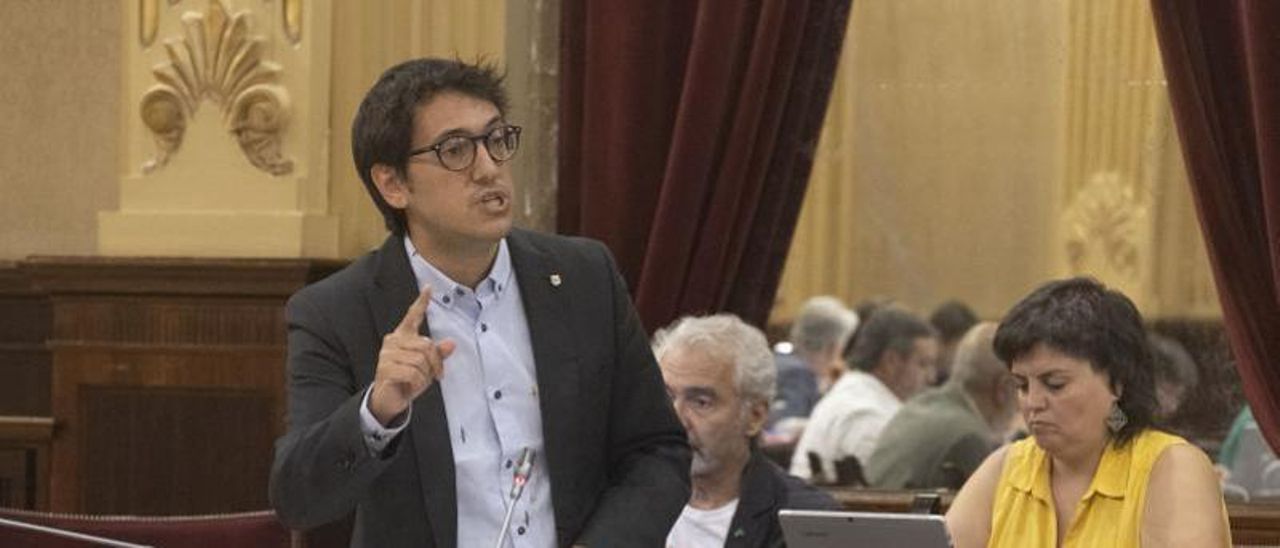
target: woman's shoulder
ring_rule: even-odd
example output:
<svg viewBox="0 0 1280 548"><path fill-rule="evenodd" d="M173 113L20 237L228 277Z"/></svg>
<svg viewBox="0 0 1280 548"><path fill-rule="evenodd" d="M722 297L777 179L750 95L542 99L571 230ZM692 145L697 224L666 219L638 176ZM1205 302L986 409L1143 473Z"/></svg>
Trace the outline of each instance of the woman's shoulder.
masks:
<svg viewBox="0 0 1280 548"><path fill-rule="evenodd" d="M964 548L985 546L991 530L991 524L997 488L1004 471L1006 458L1012 446L1006 445L993 452L968 479L957 494L946 516L947 524L955 546L959 548Z"/></svg>
<svg viewBox="0 0 1280 548"><path fill-rule="evenodd" d="M1175 455L1173 458L1179 461L1198 456L1208 459L1201 450L1181 437L1173 434L1153 429L1147 429L1133 438L1130 444L1130 450L1136 461L1145 462L1146 466L1153 467L1167 455L1171 454Z"/></svg>
<svg viewBox="0 0 1280 548"><path fill-rule="evenodd" d="M1160 446L1148 479L1143 524L1144 545L1166 546L1171 545L1230 546L1229 527L1217 476L1207 455L1197 447L1176 436L1159 433L1152 438L1166 442Z"/></svg>

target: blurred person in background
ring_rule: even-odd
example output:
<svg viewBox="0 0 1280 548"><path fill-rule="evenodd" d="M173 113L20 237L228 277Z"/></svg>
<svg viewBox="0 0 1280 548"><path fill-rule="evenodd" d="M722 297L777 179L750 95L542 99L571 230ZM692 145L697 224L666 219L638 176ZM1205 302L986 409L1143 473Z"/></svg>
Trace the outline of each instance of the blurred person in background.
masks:
<svg viewBox="0 0 1280 548"><path fill-rule="evenodd" d="M934 372L939 353L936 333L926 322L904 309L889 307L875 311L859 330L848 363L849 369L816 406L793 454L790 464L791 473L810 481L832 483L841 480L836 471L836 464L852 457L860 465L867 463L884 427L907 399L924 388ZM822 470L814 470L810 463L811 452Z"/></svg>
<svg viewBox="0 0 1280 548"><path fill-rule="evenodd" d="M806 301L790 327L790 353L779 352L774 355L777 371L777 394L773 402L766 428L781 442L794 441L821 395L826 392L844 370L841 352L858 325L858 316L837 298L829 296L817 296Z"/></svg>
<svg viewBox="0 0 1280 548"><path fill-rule="evenodd" d="M993 344L997 324L986 322L973 327L959 342L952 367L953 373L944 385L926 391L908 401L886 426L866 467L866 476L869 486L892 489L958 489L992 451L1000 445L1017 409L1012 380L1004 364L995 354Z"/></svg>
<svg viewBox="0 0 1280 548"><path fill-rule="evenodd" d="M934 385L942 385L948 378L957 347L961 339L980 320L969 306L960 300L950 300L938 306L929 317L929 322L939 334L941 348L937 373L934 381Z"/></svg>

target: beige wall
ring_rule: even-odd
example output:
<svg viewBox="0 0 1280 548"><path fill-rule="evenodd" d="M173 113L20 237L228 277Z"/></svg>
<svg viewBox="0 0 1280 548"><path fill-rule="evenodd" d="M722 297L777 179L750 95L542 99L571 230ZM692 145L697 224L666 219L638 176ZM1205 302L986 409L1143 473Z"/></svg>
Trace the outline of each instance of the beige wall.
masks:
<svg viewBox="0 0 1280 548"><path fill-rule="evenodd" d="M350 125L362 96L385 69L403 60L423 55L454 56L470 59L480 55L499 60L503 58L504 3L500 0L398 0L388 3L388 9L372 10L363 2L334 2L334 37L332 89L333 103L330 119L332 133L330 137L331 209L341 219L340 249L343 256L353 256L380 244L386 235L382 219L370 200L353 167L350 150Z"/></svg>
<svg viewBox="0 0 1280 548"><path fill-rule="evenodd" d="M31 254L92 254L96 248L96 212L116 206L120 88L121 2L94 0L5 0L0 3L0 61L5 69L0 87L0 259L18 259Z"/></svg>
<svg viewBox="0 0 1280 548"><path fill-rule="evenodd" d="M390 65L416 56L485 57L505 64L512 78L513 118L526 127L525 154L514 166L522 188L517 198L521 224L546 228L554 224L554 160L558 3L508 0L381 0L375 3L322 0L120 0L6 0L0 3L0 56L7 70L0 94L0 259L18 259L33 254L73 255L312 256L354 256L379 243L386 232L351 165L349 129L357 103L377 76ZM285 173L271 173L253 165L229 129L227 104L216 87L185 108L179 145L156 167L145 167L159 155L155 137L142 123L141 98L162 82L154 68L169 62L165 42L176 40L180 48L197 43L180 18L199 15L206 24L216 21L214 2L223 5L227 18L247 14L248 38L262 41L259 66L276 73L263 81L281 90L287 124L276 141L291 166ZM291 37L285 11L299 16ZM190 64L205 67L206 57Z"/></svg>
<svg viewBox="0 0 1280 548"><path fill-rule="evenodd" d="M1018 0L867 0L855 2L839 73L806 200L781 285L773 322L786 322L807 296L830 293L849 301L884 295L924 313L949 298L963 298L984 317L997 318L1015 301L1044 280L1074 274L1090 274L1127 292L1149 316L1215 316L1220 315L1187 186L1148 6L1144 0L1033 2Z"/></svg>

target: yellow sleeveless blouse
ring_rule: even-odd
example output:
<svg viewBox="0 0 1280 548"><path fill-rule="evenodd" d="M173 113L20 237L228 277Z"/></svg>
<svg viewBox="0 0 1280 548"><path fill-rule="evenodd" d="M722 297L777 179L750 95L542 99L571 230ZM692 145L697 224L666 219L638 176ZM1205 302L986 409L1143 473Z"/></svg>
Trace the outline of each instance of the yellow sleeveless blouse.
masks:
<svg viewBox="0 0 1280 548"><path fill-rule="evenodd" d="M1063 541L1062 548L1139 547L1140 529L1145 505L1149 474L1162 451L1169 446L1187 442L1180 437L1153 430L1145 430L1120 449L1108 444L1092 481L1077 507L1077 512ZM993 500L991 534L987 546L991 548L1056 548L1057 525L1049 475L1049 456L1030 437L1013 444L1007 451L1004 466Z"/></svg>

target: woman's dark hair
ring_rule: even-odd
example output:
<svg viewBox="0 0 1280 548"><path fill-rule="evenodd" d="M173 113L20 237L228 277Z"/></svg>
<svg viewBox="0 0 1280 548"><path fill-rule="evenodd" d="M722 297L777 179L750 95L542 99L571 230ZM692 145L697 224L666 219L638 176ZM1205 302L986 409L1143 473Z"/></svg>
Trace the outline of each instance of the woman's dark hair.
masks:
<svg viewBox="0 0 1280 548"><path fill-rule="evenodd" d="M385 202L373 181L370 171L376 163L391 166L404 175L412 144L416 108L427 103L439 93L451 91L492 103L504 118L507 112L508 102L501 75L495 66L482 62L471 64L458 60L423 58L401 63L385 71L362 100L352 125L351 146L356 170L377 207L382 214L388 229L397 234L403 234L405 229L404 213Z"/></svg>
<svg viewBox="0 0 1280 548"><path fill-rule="evenodd" d="M1128 422L1114 437L1121 446L1143 430L1152 426L1157 406L1153 376L1153 360L1140 313L1128 297L1086 276L1049 282L1038 288L1014 306L1002 321L995 336L994 345L997 356L1008 365L1031 352L1038 345L1043 344L1056 351L1089 362L1094 370L1108 375L1113 391L1120 393L1118 405L1128 418Z"/></svg>

